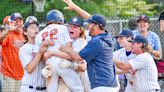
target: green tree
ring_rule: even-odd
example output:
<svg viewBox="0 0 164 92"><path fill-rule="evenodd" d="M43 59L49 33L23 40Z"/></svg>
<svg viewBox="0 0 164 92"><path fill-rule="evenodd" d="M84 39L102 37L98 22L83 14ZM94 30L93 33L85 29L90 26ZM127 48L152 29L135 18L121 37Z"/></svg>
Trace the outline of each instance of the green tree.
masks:
<svg viewBox="0 0 164 92"><path fill-rule="evenodd" d="M156 10L152 10L154 11L151 10L157 5L156 3L152 4L147 4L146 1L142 0L108 0L105 6L106 7L110 10L108 11L112 13L110 14L114 16L129 17L134 16L141 14L146 14L150 16L153 16L154 13L156 13Z"/></svg>

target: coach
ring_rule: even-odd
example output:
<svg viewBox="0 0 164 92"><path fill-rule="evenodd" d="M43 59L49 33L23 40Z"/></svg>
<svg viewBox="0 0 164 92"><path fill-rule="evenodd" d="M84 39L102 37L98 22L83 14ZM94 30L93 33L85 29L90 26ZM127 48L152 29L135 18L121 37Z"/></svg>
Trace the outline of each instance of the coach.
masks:
<svg viewBox="0 0 164 92"><path fill-rule="evenodd" d="M88 65L87 64L87 69L90 82L91 82L91 86L92 90L96 90L92 92L114 92L111 90L114 90L114 87L117 87L116 76L115 71L115 67L112 60L113 54L113 43L111 35L106 32L105 30L106 22L104 17L98 14L94 14L96 15L93 15L88 19L89 31L90 36L92 36L92 38L84 48L84 49L81 50L80 53L76 53L72 48L68 46L62 47L62 50L66 52L71 55L74 59L76 61L81 61L84 59L85 59ZM100 90L104 90L105 91L100 91Z"/></svg>
<svg viewBox="0 0 164 92"><path fill-rule="evenodd" d="M91 86L92 92L115 92L117 86L116 77L115 67L113 61L112 62L113 52L113 48L114 48L112 39L111 35L107 32L105 30L106 22L105 17L99 14L95 14L91 16L88 14L83 10L72 2L72 0L64 0L65 3L69 5L67 6L75 10L78 14L83 17L88 18L87 21L88 22L89 34L92 38L84 48L78 53L75 52L71 47L72 46L66 46L62 47L62 51L64 51L71 55L74 59L76 61L82 61L83 59L86 60L87 64L87 68L89 79L91 83ZM89 15L89 19L88 17Z"/></svg>

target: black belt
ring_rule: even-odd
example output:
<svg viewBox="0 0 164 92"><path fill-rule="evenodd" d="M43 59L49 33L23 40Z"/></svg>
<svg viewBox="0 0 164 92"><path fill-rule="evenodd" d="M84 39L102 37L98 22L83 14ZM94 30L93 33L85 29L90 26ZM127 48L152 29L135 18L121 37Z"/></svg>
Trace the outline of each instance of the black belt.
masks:
<svg viewBox="0 0 164 92"><path fill-rule="evenodd" d="M160 92L160 90L159 89L155 89L156 92Z"/></svg>
<svg viewBox="0 0 164 92"><path fill-rule="evenodd" d="M47 88L45 87L36 87L34 88L33 86L29 86L30 89L41 90L45 90Z"/></svg>

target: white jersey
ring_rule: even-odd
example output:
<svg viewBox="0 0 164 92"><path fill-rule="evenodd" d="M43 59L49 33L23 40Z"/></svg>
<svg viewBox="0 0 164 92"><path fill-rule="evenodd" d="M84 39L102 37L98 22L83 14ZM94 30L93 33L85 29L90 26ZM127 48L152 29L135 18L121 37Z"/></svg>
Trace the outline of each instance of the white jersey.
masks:
<svg viewBox="0 0 164 92"><path fill-rule="evenodd" d="M134 92L154 92L156 88L157 89L158 89L159 91L160 87L158 83L158 75L157 68L155 64L155 62L153 58L149 53L145 52L145 53L137 55L134 59L130 60L129 61L129 62L131 65L134 71L135 69L136 71L136 73L135 73L133 81L135 90Z"/></svg>
<svg viewBox="0 0 164 92"><path fill-rule="evenodd" d="M34 52L38 52L40 47L42 43L45 39L52 39L54 42L54 46L49 46L48 49L50 51L56 51L58 50L60 46L64 45L68 42L71 41L68 31L68 28L66 26L62 25L54 24L52 24L50 25L45 28L40 32L39 33L36 37L35 39L35 43Z"/></svg>
<svg viewBox="0 0 164 92"><path fill-rule="evenodd" d="M87 30L86 33L86 41L89 42L92 38L89 34L89 30Z"/></svg>
<svg viewBox="0 0 164 92"><path fill-rule="evenodd" d="M81 38L79 38L74 40L73 39L72 46L73 50L78 53L85 47L87 43L85 39ZM82 82L83 88L84 88L84 92L90 92L91 90L90 84L88 76L87 71L83 72L80 72L79 75ZM83 61L86 63L86 62L84 59Z"/></svg>
<svg viewBox="0 0 164 92"><path fill-rule="evenodd" d="M35 40L36 43L34 48L34 52L38 52L40 47L42 43L45 39L52 39L54 43L54 46L48 46L48 51L58 51L60 46L62 46L69 42L70 41L71 41L68 31L68 28L66 26L62 25L54 24L52 24L48 26L41 31L37 36ZM52 64L54 60L56 64L57 62L55 61L59 61L62 59L57 57L56 57L52 57L48 59L48 62L52 62Z"/></svg>
<svg viewBox="0 0 164 92"><path fill-rule="evenodd" d="M47 61L49 63L50 63L53 69L52 70L52 75L50 79L48 80L49 82L47 84L47 92L56 92L58 88L58 80L59 76L62 77L62 78L67 85L71 90L71 91L75 92L79 92L83 91L82 84L80 80L80 79L75 71L76 70L70 69L66 69L62 70L59 66L60 62L64 59L55 56L51 56ZM60 46L64 46L67 43L71 41L69 34L68 28L66 26L62 25L55 24L51 24L42 30L37 36L35 40L36 44L35 42L34 52L38 52L39 49L42 43L45 39L52 39L54 43L54 45L52 46L48 46L48 51L58 51Z"/></svg>
<svg viewBox="0 0 164 92"><path fill-rule="evenodd" d="M81 38L80 38L73 40L72 45L73 50L76 52L80 52L80 50L81 50L85 47L87 43L85 39Z"/></svg>
<svg viewBox="0 0 164 92"><path fill-rule="evenodd" d="M128 60L135 58L136 55L131 53L128 57L126 54L126 52L125 48L122 48L118 50L113 53L113 57L119 59L117 60L128 62ZM132 88L131 84L128 83L130 82L128 82L126 87L125 92L132 92L133 89ZM128 81L130 80L131 80L131 75L128 73L125 74Z"/></svg>
<svg viewBox="0 0 164 92"><path fill-rule="evenodd" d="M45 86L45 80L42 75L41 73L41 69L45 66L43 63L44 62L39 62L39 63L36 67L32 73L28 73L26 69L27 64L28 64L32 61L33 55L33 49L34 45L32 44L27 43L25 44L20 48L19 53L19 58L22 64L24 70L24 74L22 80L22 85L26 85L37 86L41 87Z"/></svg>

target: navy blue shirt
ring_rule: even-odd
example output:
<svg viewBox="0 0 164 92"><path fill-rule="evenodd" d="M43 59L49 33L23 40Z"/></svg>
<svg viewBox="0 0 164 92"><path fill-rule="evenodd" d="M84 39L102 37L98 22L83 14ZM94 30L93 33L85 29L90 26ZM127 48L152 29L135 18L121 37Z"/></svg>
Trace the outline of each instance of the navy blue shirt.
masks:
<svg viewBox="0 0 164 92"><path fill-rule="evenodd" d="M117 87L116 76L115 68L114 64L112 60L113 58L113 54L114 46L113 41L111 35L106 32L101 34L100 34L93 37L92 38L84 48L84 49L81 50L80 53L79 53L82 58L86 60L87 64L87 68L89 79L91 83L91 87L92 89L96 87L102 86L109 87Z"/></svg>

